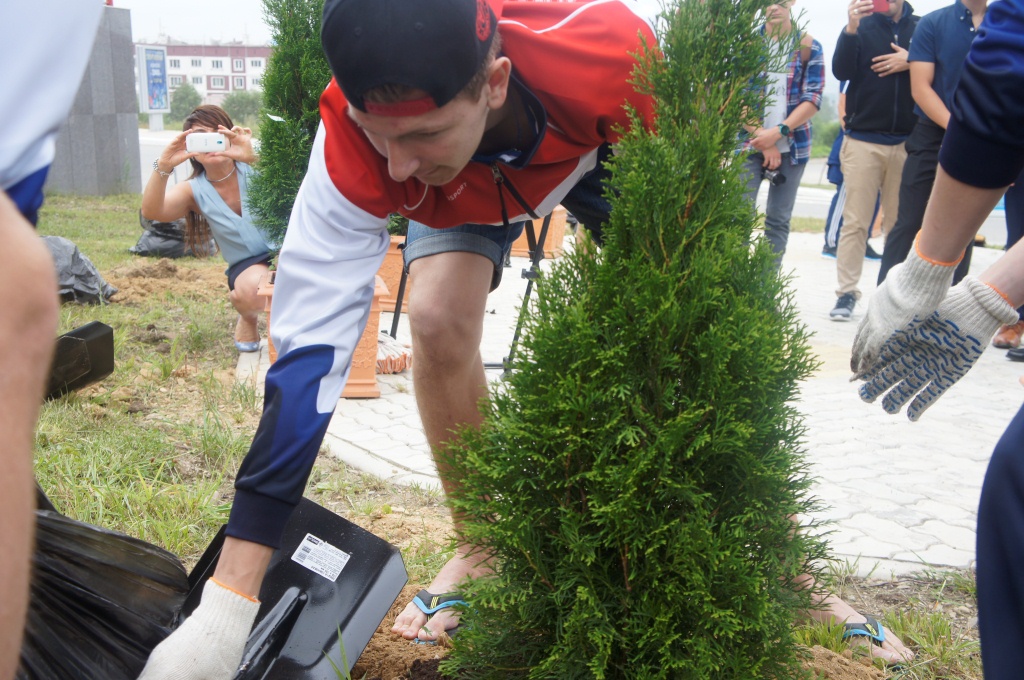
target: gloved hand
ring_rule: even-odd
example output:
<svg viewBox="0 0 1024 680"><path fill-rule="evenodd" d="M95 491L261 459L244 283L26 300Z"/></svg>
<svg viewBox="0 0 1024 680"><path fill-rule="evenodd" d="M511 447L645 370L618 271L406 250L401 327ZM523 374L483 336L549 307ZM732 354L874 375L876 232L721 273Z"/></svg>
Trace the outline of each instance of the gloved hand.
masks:
<svg viewBox="0 0 1024 680"><path fill-rule="evenodd" d="M919 319L892 335L882 348L878 361L878 369L859 390L863 401L872 402L880 395L887 392L881 404L889 414L897 414L906 402L916 395L907 412L910 421L917 421L923 412L950 387L967 373L987 346L991 337L1001 325L1012 323L1019 318L1016 310L995 290L973 277L967 277L952 289L937 311L923 320Z"/></svg>
<svg viewBox="0 0 1024 680"><path fill-rule="evenodd" d="M879 354L883 346L893 333L903 328L915 319L923 319L934 312L948 292L958 262L950 264L936 263L923 259L918 252L916 242L904 262L892 268L884 282L878 286L870 302L867 312L858 329L853 345L851 360L851 369L856 379L864 379L878 370Z"/></svg>
<svg viewBox="0 0 1024 680"><path fill-rule="evenodd" d="M260 606L258 601L251 600L221 585L212 578L205 583L200 604L184 623L153 650L139 680L229 680L234 677L243 655L245 644Z"/></svg>

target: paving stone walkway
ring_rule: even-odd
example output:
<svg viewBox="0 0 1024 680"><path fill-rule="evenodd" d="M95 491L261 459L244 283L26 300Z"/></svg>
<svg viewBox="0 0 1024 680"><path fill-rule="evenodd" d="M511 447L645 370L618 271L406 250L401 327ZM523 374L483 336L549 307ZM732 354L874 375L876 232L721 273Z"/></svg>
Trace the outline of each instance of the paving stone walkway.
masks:
<svg viewBox="0 0 1024 680"><path fill-rule="evenodd" d="M1024 391L1017 379L1024 373L1024 365L1007 361L1004 351L991 348L971 372L914 424L902 416L889 416L879 406L862 403L849 379L849 349L877 277L878 263L866 260L862 280L864 295L850 323L831 322L827 315L835 301L835 261L821 257L821 235L793 233L782 267L792 275L792 288L802 320L812 333L812 347L822 363L813 376L802 384L798 406L805 418L805 445L815 482L814 493L829 507L817 518L831 521L831 543L836 556L847 561L862 575L888 576L934 567L970 567L974 563L976 506L987 461L1001 433L1020 406ZM437 486L438 480L419 421L410 370L398 375L378 376L382 397L368 400L340 400L324 444L330 452L349 465L393 482ZM515 257L501 287L489 296L482 348L483 360L499 362L507 354L525 284L518 274L529 262ZM259 354L243 355L239 365L239 377L266 374L266 349ZM999 256L1001 250L976 249L971 270L978 273ZM407 320L401 319L397 339L409 343ZM391 315L383 314L380 328L391 328ZM488 371L489 378L500 380L500 371Z"/></svg>

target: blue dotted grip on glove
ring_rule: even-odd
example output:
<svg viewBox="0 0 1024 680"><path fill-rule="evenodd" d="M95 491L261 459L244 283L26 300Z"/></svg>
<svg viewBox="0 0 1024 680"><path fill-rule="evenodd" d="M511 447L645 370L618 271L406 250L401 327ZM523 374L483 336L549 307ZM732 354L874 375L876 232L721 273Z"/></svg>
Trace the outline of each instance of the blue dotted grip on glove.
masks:
<svg viewBox="0 0 1024 680"><path fill-rule="evenodd" d="M927 408L970 370L985 348L985 344L974 337L962 332L957 324L934 313L923 320L916 320L904 329L893 334L882 348L877 365L881 367L869 377L859 391L863 401L873 402L884 393L882 405L887 413L896 414L913 398L906 414L911 421L917 421Z"/></svg>

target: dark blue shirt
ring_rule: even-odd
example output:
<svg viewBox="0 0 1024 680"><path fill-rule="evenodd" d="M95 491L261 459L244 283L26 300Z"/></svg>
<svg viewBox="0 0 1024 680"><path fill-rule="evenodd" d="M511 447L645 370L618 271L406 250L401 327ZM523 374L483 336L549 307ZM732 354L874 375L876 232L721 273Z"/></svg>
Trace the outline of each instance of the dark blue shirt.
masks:
<svg viewBox="0 0 1024 680"><path fill-rule="evenodd" d="M942 100L948 109L952 110L953 95L969 50L976 34L972 12L964 6L961 0L956 0L953 4L930 13L921 18L911 41L908 58L910 62L929 62L934 64L935 70L932 87ZM915 102L914 111L922 119L929 119Z"/></svg>
<svg viewBox="0 0 1024 680"><path fill-rule="evenodd" d="M977 39L972 46L955 95L950 123L940 151L940 164L953 178L972 186L986 188L1002 188L1015 181L1024 166L1024 142L1020 134L1024 126L1024 0L1003 0L990 4Z"/></svg>

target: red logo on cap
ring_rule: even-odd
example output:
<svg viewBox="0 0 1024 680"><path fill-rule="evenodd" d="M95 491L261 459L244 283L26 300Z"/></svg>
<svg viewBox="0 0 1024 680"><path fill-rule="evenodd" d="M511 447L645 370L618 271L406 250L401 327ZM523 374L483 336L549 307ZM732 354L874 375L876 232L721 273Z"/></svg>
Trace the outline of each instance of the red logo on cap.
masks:
<svg viewBox="0 0 1024 680"><path fill-rule="evenodd" d="M486 0L477 0L476 34L479 41L485 41L490 37L491 33L490 11Z"/></svg>

